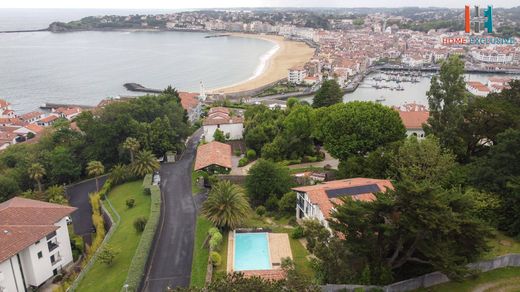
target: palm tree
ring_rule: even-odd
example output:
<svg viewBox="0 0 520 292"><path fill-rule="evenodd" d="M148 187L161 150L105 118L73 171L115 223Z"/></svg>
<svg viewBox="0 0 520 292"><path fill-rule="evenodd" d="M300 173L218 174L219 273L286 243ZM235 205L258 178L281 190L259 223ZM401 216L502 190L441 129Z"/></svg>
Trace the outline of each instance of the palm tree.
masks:
<svg viewBox="0 0 520 292"><path fill-rule="evenodd" d="M28 170L29 176L32 180L36 181L38 185L38 189L40 193L43 191L42 183L41 182L43 178L46 174L46 172L43 166L39 163L33 163Z"/></svg>
<svg viewBox="0 0 520 292"><path fill-rule="evenodd" d="M237 227L241 224L251 211L251 208L242 188L228 181L221 181L214 186L211 191L208 198L203 205L201 211L203 215L217 227L233 229Z"/></svg>
<svg viewBox="0 0 520 292"><path fill-rule="evenodd" d="M125 150L129 151L132 164L134 161L134 156L137 151L139 151L140 147L140 144L138 140L134 138L130 137L128 137L122 145Z"/></svg>
<svg viewBox="0 0 520 292"><path fill-rule="evenodd" d="M160 164L152 152L145 150L141 151L136 155L135 160L131 167L133 172L137 176L142 177L148 174L152 173L160 168Z"/></svg>
<svg viewBox="0 0 520 292"><path fill-rule="evenodd" d="M87 164L87 168L86 168L88 176L94 176L96 181L96 187L98 193L99 191L99 176L105 173L105 169L103 165L100 161L91 161Z"/></svg>
<svg viewBox="0 0 520 292"><path fill-rule="evenodd" d="M127 166L122 164L116 164L111 170L110 178L112 182L116 185L121 183L125 181L128 177L128 171L129 171Z"/></svg>

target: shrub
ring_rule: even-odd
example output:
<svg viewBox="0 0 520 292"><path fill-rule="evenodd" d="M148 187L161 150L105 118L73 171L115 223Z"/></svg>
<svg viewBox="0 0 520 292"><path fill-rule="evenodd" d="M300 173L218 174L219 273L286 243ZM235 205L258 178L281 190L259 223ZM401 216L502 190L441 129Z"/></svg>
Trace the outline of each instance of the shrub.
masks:
<svg viewBox="0 0 520 292"><path fill-rule="evenodd" d="M278 200L276 196L275 195L271 195L267 200L265 204L266 209L270 211L276 211L278 208Z"/></svg>
<svg viewBox="0 0 520 292"><path fill-rule="evenodd" d="M209 229L208 232L208 233L210 236L211 238L214 234L219 233L221 232L217 229L219 228L213 227Z"/></svg>
<svg viewBox="0 0 520 292"><path fill-rule="evenodd" d="M241 149L235 149L234 152L235 157L236 156L239 156L243 153L239 150Z"/></svg>
<svg viewBox="0 0 520 292"><path fill-rule="evenodd" d="M132 198L128 198L126 201L126 205L128 209L130 209L134 207L135 205L135 200Z"/></svg>
<svg viewBox="0 0 520 292"><path fill-rule="evenodd" d="M296 218L295 217L291 217L288 221L288 225L292 226L296 226L297 224Z"/></svg>
<svg viewBox="0 0 520 292"><path fill-rule="evenodd" d="M221 265L221 261L222 261L220 254L218 252L214 252L214 251L210 253L210 258L213 265L218 267L219 266Z"/></svg>
<svg viewBox="0 0 520 292"><path fill-rule="evenodd" d="M238 165L240 167L242 167L248 164L249 162L248 158L244 157L240 159Z"/></svg>
<svg viewBox="0 0 520 292"><path fill-rule="evenodd" d="M218 250L219 247L222 242L223 238L221 233L219 232L214 234L213 235L209 242L210 250Z"/></svg>
<svg viewBox="0 0 520 292"><path fill-rule="evenodd" d="M144 195L150 196L151 195L151 191L150 188L144 188Z"/></svg>
<svg viewBox="0 0 520 292"><path fill-rule="evenodd" d="M298 226L292 230L291 234L291 238L295 239L299 239L303 237L304 237L304 229L300 226Z"/></svg>
<svg viewBox="0 0 520 292"><path fill-rule="evenodd" d="M146 226L147 222L147 218L141 216L141 217L136 218L133 223L135 230L139 233L143 232Z"/></svg>
<svg viewBox="0 0 520 292"><path fill-rule="evenodd" d="M255 159L256 159L256 151L252 149L248 149L250 150L247 150L246 155L247 159L251 161Z"/></svg>
<svg viewBox="0 0 520 292"><path fill-rule="evenodd" d="M107 265L111 265L113 262L118 252L113 249L110 245L106 244L99 254L98 255L97 259L102 263L103 263Z"/></svg>
<svg viewBox="0 0 520 292"><path fill-rule="evenodd" d="M258 206L255 210L256 214L260 216L266 215L265 214L267 211L265 207L263 206Z"/></svg>
<svg viewBox="0 0 520 292"><path fill-rule="evenodd" d="M295 192L289 192L285 194L284 194L278 203L278 209L280 212L287 213L294 213L296 206L296 201L297 197Z"/></svg>

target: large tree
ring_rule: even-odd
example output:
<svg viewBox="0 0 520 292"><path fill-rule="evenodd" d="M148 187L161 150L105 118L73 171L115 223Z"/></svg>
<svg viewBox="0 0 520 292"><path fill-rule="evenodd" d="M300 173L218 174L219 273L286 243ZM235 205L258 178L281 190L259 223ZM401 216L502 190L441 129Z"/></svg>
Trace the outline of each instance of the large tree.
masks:
<svg viewBox="0 0 520 292"><path fill-rule="evenodd" d="M458 56L454 55L442 63L439 76L432 77L430 88L427 93L430 115L428 122L424 127L427 134L433 134L439 138L442 146L451 150L461 159L466 153L464 141L460 133L464 120L464 113L467 102L467 96L464 78L464 62Z"/></svg>
<svg viewBox="0 0 520 292"><path fill-rule="evenodd" d="M46 159L48 162L48 166L45 168L50 170L48 174L49 174L53 182L57 184L71 183L79 178L81 174L81 165L79 165L77 159L71 151L71 149L64 146L58 146L51 151Z"/></svg>
<svg viewBox="0 0 520 292"><path fill-rule="evenodd" d="M246 109L244 116L245 117L244 124L244 139L247 147L256 151L256 153L261 153L262 147L266 144L271 143L280 132L285 115L284 111L280 109L271 110L266 105L256 105Z"/></svg>
<svg viewBox="0 0 520 292"><path fill-rule="evenodd" d="M254 206L265 204L268 199L273 196L279 199L286 193L289 192L292 184L292 179L287 168L279 165L271 161L259 159L251 168L246 179L246 188L250 197L251 201Z"/></svg>
<svg viewBox="0 0 520 292"><path fill-rule="evenodd" d="M313 100L313 107L317 108L321 107L325 107L336 104L342 102L343 94L339 84L335 79L330 79L332 80L327 80L323 81L320 89L316 93Z"/></svg>
<svg viewBox="0 0 520 292"><path fill-rule="evenodd" d="M520 193L520 146L520 129L510 129L505 131L497 136L497 143L489 151L486 155L475 160L469 167L470 168L469 181L475 186L487 191L495 193L502 200L502 208L496 215L499 221L498 228L505 231L511 235L520 235Z"/></svg>
<svg viewBox="0 0 520 292"><path fill-rule="evenodd" d="M442 149L437 137L432 136L428 136L423 140L419 140L413 136L405 140L392 160L391 167L398 180L423 181L427 181L436 184L442 184L450 172L454 170L456 164L454 155L450 152Z"/></svg>
<svg viewBox="0 0 520 292"><path fill-rule="evenodd" d="M325 149L333 156L345 162L350 156L360 155L362 156L380 147L405 138L405 129L399 116L398 112L390 108L376 103L355 101L343 104L339 104L323 109L319 109L316 115L316 130L315 135L319 140L323 141Z"/></svg>
<svg viewBox="0 0 520 292"><path fill-rule="evenodd" d="M277 161L287 159L299 159L306 155L314 155L315 153L314 145L312 135L314 110L310 106L297 104L288 110L289 111L281 125L281 130L271 143L265 144L262 148L262 157Z"/></svg>
<svg viewBox="0 0 520 292"><path fill-rule="evenodd" d="M201 213L211 222L217 227L227 229L233 229L239 227L250 214L251 210L247 197L240 187L226 180L225 181L221 181L214 185L207 199L202 206Z"/></svg>
<svg viewBox="0 0 520 292"><path fill-rule="evenodd" d="M348 198L342 198L342 204L336 206L328 222L333 231L342 235L324 243L319 242L315 250L320 265L325 267L320 270L327 272L325 279L329 283L334 283L345 279L364 284L384 284L426 272L437 270L457 280L468 272L466 264L478 259L482 253L488 250L487 241L491 236L490 232L470 211L473 205L464 195L456 191L446 191L427 183L404 182L396 185L395 190L390 190L385 193L376 194L377 200L372 202L355 201ZM330 264L339 263L337 268L333 270Z"/></svg>

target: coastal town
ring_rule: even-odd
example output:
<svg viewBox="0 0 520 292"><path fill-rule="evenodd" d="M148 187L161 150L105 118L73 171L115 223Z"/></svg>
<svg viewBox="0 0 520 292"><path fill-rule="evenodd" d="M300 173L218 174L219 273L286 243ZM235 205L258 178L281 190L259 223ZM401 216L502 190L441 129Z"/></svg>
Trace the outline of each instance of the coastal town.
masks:
<svg viewBox="0 0 520 292"><path fill-rule="evenodd" d="M68 22L52 22L48 29L9 31L8 34L51 34L102 31L102 33L196 34L207 44L229 38L261 39L272 44L262 71L247 80L217 88L206 88L204 80L197 80L198 91L174 87L150 88L131 79L121 85L122 95L112 97L100 96L81 105L51 100L28 112L16 110L19 103L9 96L0 96L0 291L515 291L520 288L520 36L517 28L519 7L495 9L496 34L478 31L470 37L490 40L488 43L470 44L460 39L469 38L465 29L479 29L484 16L492 14L476 8L479 28L464 27L464 8L211 9L170 13L90 16ZM392 104L381 94L370 99L349 99L349 95L368 88L375 93L392 92ZM425 99L418 103L409 86L427 83ZM173 46L165 54L177 54ZM188 68L171 69L188 72Z"/></svg>

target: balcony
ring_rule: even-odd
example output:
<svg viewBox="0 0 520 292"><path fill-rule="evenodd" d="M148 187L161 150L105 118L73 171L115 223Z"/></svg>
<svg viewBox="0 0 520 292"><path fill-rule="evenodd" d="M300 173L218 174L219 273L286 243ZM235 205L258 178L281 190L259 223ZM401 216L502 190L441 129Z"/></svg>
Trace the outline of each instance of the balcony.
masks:
<svg viewBox="0 0 520 292"><path fill-rule="evenodd" d="M53 254L50 258L51 264L53 266L62 260L62 258L60 254L58 253L54 255Z"/></svg>
<svg viewBox="0 0 520 292"><path fill-rule="evenodd" d="M57 248L59 247L59 242L56 240L51 240L53 241L48 241L47 243L49 251L50 252L51 252Z"/></svg>

